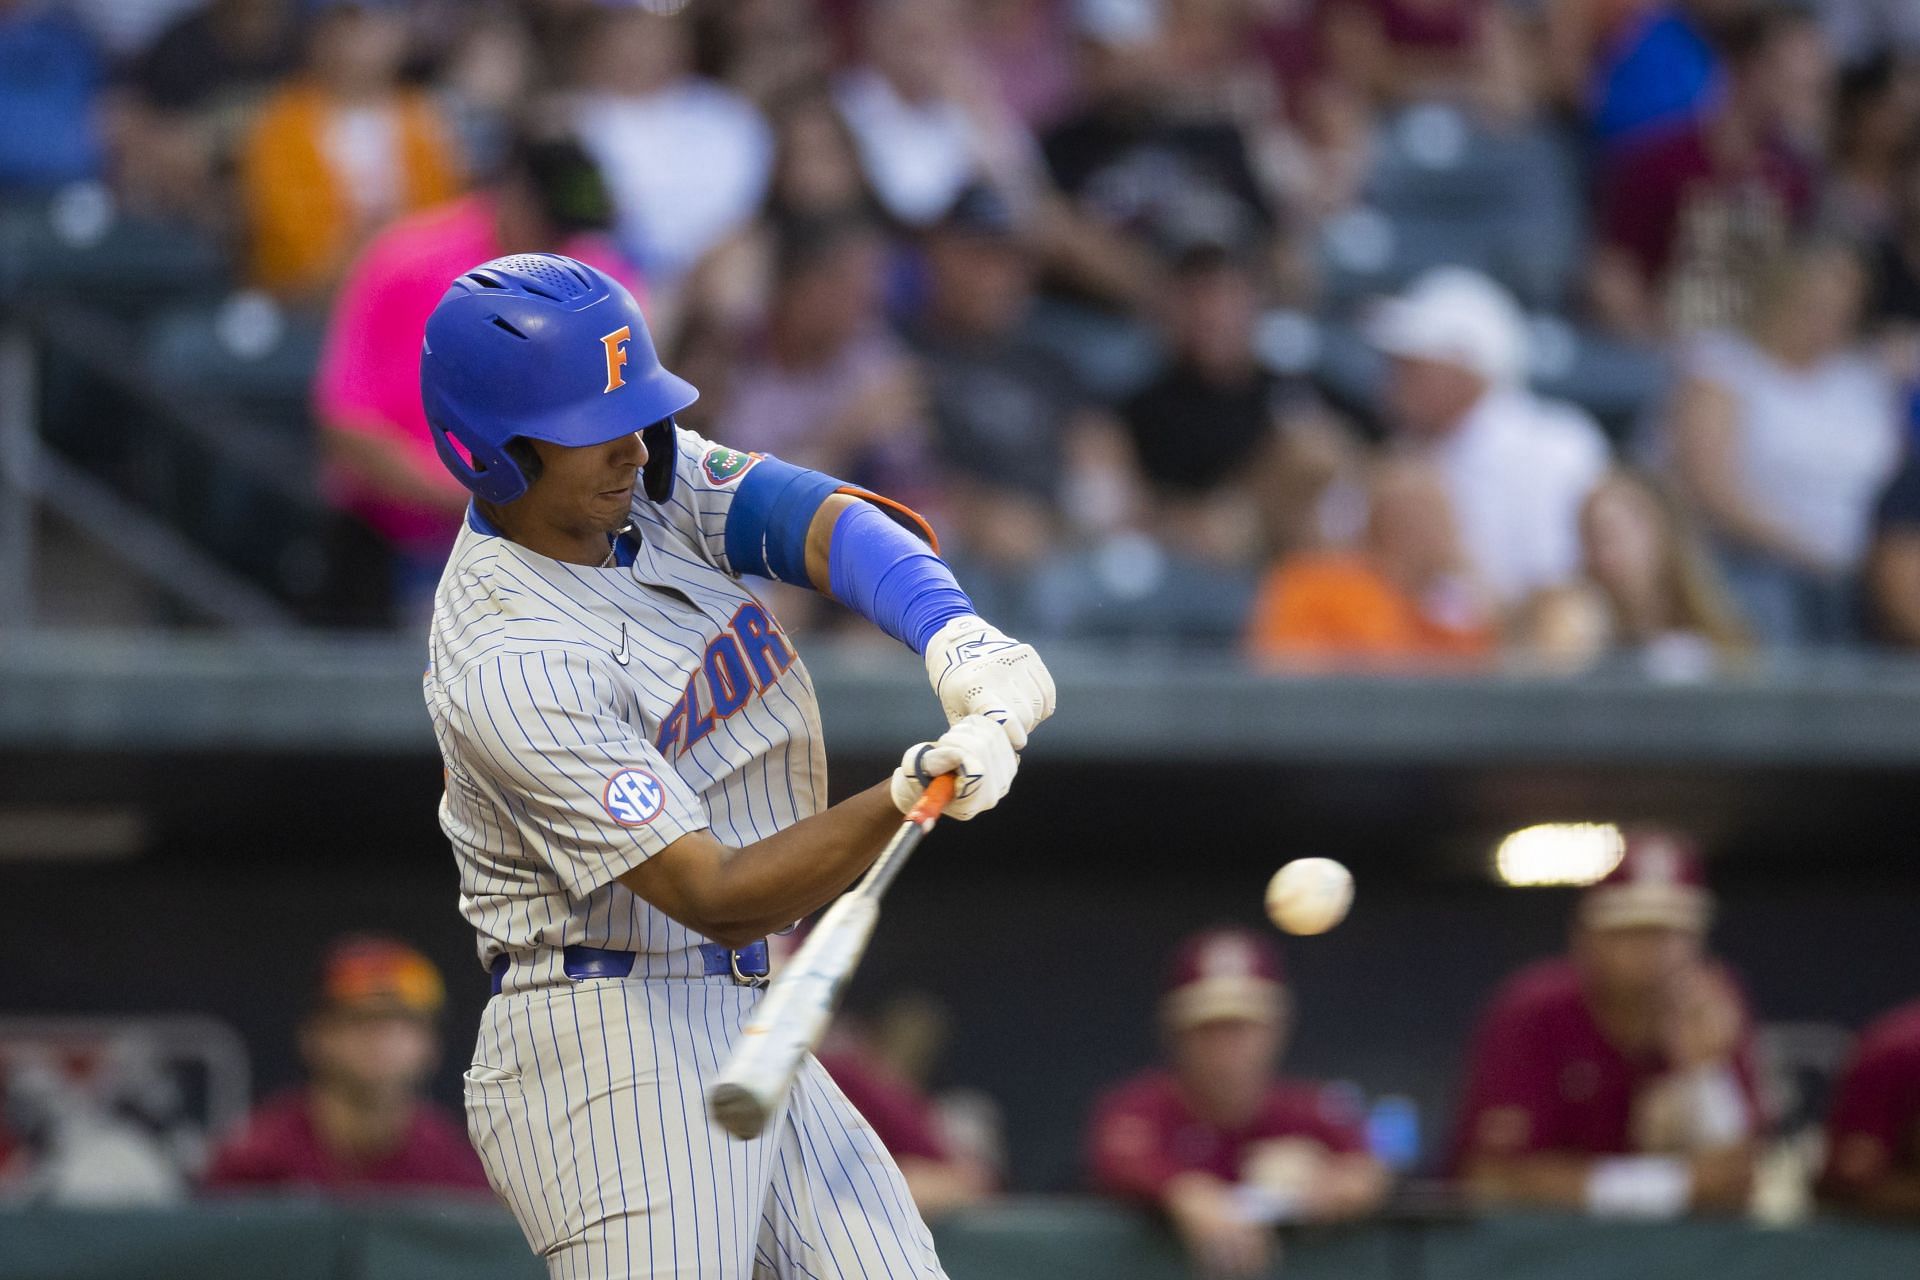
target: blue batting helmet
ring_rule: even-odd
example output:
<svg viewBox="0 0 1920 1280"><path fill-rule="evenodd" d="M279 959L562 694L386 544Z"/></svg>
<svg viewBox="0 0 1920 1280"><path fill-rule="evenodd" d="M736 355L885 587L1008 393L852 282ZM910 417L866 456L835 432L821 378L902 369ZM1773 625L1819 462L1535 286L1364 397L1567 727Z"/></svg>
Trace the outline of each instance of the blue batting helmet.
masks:
<svg viewBox="0 0 1920 1280"><path fill-rule="evenodd" d="M648 498L664 502L671 493L675 440L672 416L697 400L698 390L662 367L639 305L620 283L591 266L555 253L504 256L474 267L454 281L427 321L421 360L421 396L438 452L451 473L476 495L494 503L509 503L524 493L530 480L504 449L509 440L521 436L571 447L597 444L640 430L649 455L643 481Z"/></svg>

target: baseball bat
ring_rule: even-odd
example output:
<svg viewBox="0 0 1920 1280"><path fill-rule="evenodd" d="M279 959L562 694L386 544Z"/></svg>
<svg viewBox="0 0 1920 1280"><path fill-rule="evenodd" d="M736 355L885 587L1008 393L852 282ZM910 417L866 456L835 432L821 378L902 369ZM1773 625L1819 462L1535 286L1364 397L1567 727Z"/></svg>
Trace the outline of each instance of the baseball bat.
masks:
<svg viewBox="0 0 1920 1280"><path fill-rule="evenodd" d="M803 945L776 977L744 1026L733 1053L708 1092L709 1109L715 1121L736 1138L751 1139L762 1132L781 1103L806 1056L815 1048L831 1017L840 992L859 963L877 922L882 895L953 795L955 782L951 774L935 777L861 880L823 915Z"/></svg>

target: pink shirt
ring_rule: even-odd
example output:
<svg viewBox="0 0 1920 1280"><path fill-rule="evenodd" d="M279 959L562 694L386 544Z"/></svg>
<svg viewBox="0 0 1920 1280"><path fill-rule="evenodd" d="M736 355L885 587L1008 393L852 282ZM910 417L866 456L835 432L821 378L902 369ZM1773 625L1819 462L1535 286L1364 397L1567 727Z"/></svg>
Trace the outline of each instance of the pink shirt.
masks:
<svg viewBox="0 0 1920 1280"><path fill-rule="evenodd" d="M1140 1075L1108 1092L1096 1105L1089 1132L1089 1163L1094 1185L1105 1194L1154 1203L1177 1174L1202 1171L1229 1183L1243 1180L1245 1162L1260 1143L1288 1138L1316 1141L1333 1155L1365 1152L1364 1120L1346 1094L1317 1084L1275 1080L1260 1113L1243 1130L1218 1129L1194 1114L1171 1073L1156 1071Z"/></svg>
<svg viewBox="0 0 1920 1280"><path fill-rule="evenodd" d="M483 1192L489 1189L485 1173L459 1122L429 1103L418 1104L401 1144L393 1151L364 1162L348 1161L326 1147L314 1127L307 1091L297 1090L275 1097L256 1109L241 1128L215 1151L205 1182L209 1190L231 1191L276 1189L352 1193L392 1187Z"/></svg>
<svg viewBox="0 0 1920 1280"><path fill-rule="evenodd" d="M419 389L419 361L426 320L454 278L472 267L509 251L499 241L493 197L479 193L397 220L372 241L351 268L335 302L313 389L315 414L330 427L395 441L407 451L420 473L459 501L466 493L441 464L426 422ZM356 475L330 465L323 481L332 504L356 515L396 544L416 550L450 547L460 522L457 512L398 502L371 491ZM604 236L573 237L563 251L609 273L640 295L636 274Z"/></svg>

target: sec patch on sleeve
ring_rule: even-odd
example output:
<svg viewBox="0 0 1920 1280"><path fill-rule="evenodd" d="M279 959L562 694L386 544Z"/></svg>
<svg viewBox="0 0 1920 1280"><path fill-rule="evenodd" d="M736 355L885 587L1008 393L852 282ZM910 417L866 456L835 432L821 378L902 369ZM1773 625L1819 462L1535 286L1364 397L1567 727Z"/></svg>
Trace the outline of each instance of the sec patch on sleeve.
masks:
<svg viewBox="0 0 1920 1280"><path fill-rule="evenodd" d="M665 807L666 793L664 786L654 775L642 769L629 768L621 770L610 777L603 793L603 806L614 822L625 827L643 827L660 814Z"/></svg>
<svg viewBox="0 0 1920 1280"><path fill-rule="evenodd" d="M757 455L721 446L716 446L709 449L702 458L702 466L709 481L716 485L727 485L736 480L761 459Z"/></svg>

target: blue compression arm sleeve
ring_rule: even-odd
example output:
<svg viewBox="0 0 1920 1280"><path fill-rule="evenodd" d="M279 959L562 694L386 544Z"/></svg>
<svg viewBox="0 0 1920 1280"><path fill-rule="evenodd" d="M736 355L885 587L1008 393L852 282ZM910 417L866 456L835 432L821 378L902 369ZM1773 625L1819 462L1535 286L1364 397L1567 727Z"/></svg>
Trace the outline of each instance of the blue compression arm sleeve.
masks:
<svg viewBox="0 0 1920 1280"><path fill-rule="evenodd" d="M842 487L841 482L823 474L768 457L756 461L741 478L726 519L724 538L728 560L735 573L768 577L794 585L817 588L806 573L806 544L813 517L826 498Z"/></svg>
<svg viewBox="0 0 1920 1280"><path fill-rule="evenodd" d="M977 613L972 602L958 585L949 567L922 541L871 504L859 501L840 514L834 525L829 559L832 595L917 653L923 653L932 636L951 618Z"/></svg>

